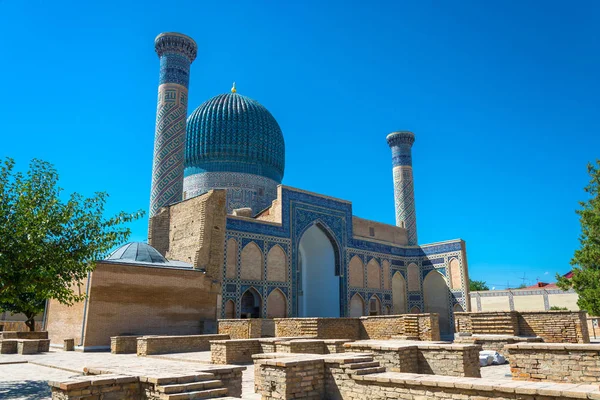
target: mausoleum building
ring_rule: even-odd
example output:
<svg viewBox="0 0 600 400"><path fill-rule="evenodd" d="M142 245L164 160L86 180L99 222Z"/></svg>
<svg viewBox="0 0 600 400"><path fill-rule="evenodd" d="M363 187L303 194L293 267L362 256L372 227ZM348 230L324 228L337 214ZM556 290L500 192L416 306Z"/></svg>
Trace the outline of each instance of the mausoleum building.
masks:
<svg viewBox="0 0 600 400"><path fill-rule="evenodd" d="M398 131L380 137L391 149L396 226L360 218L354 215L351 202L283 185L285 158L284 132L273 115L257 101L238 93L234 85L230 92L216 95L197 107L187 117L188 89L191 66L197 55L197 46L193 39L179 33L163 33L154 40L160 67L148 239L149 244L167 259L186 263L190 268L170 269L168 275L200 272L210 288L211 296L197 294L207 299L214 298L214 318L331 317L430 312L439 313L441 333L452 333L454 311L470 311L465 241L458 239L424 245L418 242L411 151L416 138L412 132ZM204 302L198 319L207 319ZM131 264L131 271L143 272L144 268ZM101 270L107 270L114 261L106 260ZM186 297L194 291L186 286ZM114 328L111 335L123 333ZM153 267L167 268L165 263ZM87 313L88 322L95 317ZM165 319L165 334L169 323Z"/></svg>

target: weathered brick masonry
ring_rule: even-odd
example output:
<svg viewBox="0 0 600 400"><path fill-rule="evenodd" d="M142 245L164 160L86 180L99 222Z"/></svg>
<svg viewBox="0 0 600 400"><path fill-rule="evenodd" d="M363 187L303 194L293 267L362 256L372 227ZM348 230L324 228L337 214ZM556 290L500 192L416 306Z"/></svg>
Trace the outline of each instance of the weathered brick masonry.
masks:
<svg viewBox="0 0 600 400"><path fill-rule="evenodd" d="M510 355L510 363L513 380L548 381L578 383L600 383L600 345L596 344L519 343L505 346Z"/></svg>
<svg viewBox="0 0 600 400"><path fill-rule="evenodd" d="M195 335L173 336L142 336L137 339L137 356L143 356L179 352L187 352L206 351L210 349L210 341L215 340L225 340L229 339L229 335L220 335Z"/></svg>
<svg viewBox="0 0 600 400"><path fill-rule="evenodd" d="M455 324L457 332L465 332L475 334L498 334L516 336L539 336L547 343L589 343L589 333L587 327L585 312L581 311L576 312L568 311L544 311L526 312L511 311L505 312L459 313L455 313Z"/></svg>
<svg viewBox="0 0 600 400"><path fill-rule="evenodd" d="M389 339L395 336L406 336L417 337L421 340L430 341L440 340L439 317L436 313L430 314L406 314L386 316L380 316L353 318L289 318L275 319L275 332L277 337L294 336L312 336L321 339L346 339L350 340L373 339Z"/></svg>
<svg viewBox="0 0 600 400"><path fill-rule="evenodd" d="M411 373L379 372L371 373L371 357L349 353L335 356L294 357L260 360L256 362L256 388L264 400L301 398L308 399L329 399L340 400L373 399L377 400L400 399L424 400L429 399L494 400L537 400L600 399L600 392L597 385L537 384L533 382L523 382L516 384L510 381L492 381L475 378L423 375Z"/></svg>

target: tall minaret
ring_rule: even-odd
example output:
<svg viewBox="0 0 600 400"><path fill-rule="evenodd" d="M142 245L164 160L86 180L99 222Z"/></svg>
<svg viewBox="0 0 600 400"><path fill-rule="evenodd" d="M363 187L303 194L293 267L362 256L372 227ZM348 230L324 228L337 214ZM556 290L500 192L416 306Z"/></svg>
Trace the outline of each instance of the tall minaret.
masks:
<svg viewBox="0 0 600 400"><path fill-rule="evenodd" d="M150 218L154 215L159 208L182 200L184 165L184 156L188 94L188 88L191 63L195 60L197 53L197 46L194 40L187 36L177 33L162 33L155 38L155 50L160 60L160 69L154 150L152 181L150 201Z"/></svg>
<svg viewBox="0 0 600 400"><path fill-rule="evenodd" d="M407 229L408 245L412 246L417 245L417 232L413 181L411 149L416 137L412 132L406 131L391 132L387 137L387 142L392 151L392 156L394 188L396 225Z"/></svg>

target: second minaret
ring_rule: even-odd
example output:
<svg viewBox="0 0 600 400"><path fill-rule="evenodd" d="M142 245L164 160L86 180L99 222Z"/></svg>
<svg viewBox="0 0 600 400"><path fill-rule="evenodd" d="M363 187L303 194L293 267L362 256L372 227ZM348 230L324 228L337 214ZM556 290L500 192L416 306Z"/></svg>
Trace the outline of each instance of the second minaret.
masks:
<svg viewBox="0 0 600 400"><path fill-rule="evenodd" d="M160 60L160 69L153 163L152 181L150 203L150 218L156 213L159 208L182 200L184 167L184 154L186 134L186 124L188 97L188 89L191 63L195 60L197 53L197 46L194 40L187 36L177 33L161 33L155 40L155 48Z"/></svg>
<svg viewBox="0 0 600 400"><path fill-rule="evenodd" d="M396 225L407 229L408 245L414 246L417 245L417 230L413 178L411 149L416 137L412 132L406 131L400 131L389 134L386 139L392 151L393 176L394 182L395 213Z"/></svg>

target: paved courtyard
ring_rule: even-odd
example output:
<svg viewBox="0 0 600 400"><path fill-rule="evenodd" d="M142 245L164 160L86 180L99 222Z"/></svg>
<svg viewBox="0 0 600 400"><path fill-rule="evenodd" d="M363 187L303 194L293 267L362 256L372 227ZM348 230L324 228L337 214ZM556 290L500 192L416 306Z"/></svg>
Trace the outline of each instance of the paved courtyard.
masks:
<svg viewBox="0 0 600 400"><path fill-rule="evenodd" d="M206 370L207 366L210 362L210 352L182 353L167 354L158 356L138 357L134 354L115 355L106 352L98 353L90 353L51 351L52 352L33 355L20 355L6 354L0 355L0 399L39 400L47 400L51 398L51 393L47 384L48 380L62 380L82 373L84 367L100 367L128 374L160 372L192 372L198 369ZM259 400L260 396L254 392L254 370L253 365L248 365L243 374L243 399ZM485 367L481 369L482 378L493 379L510 379L510 367L506 365Z"/></svg>

